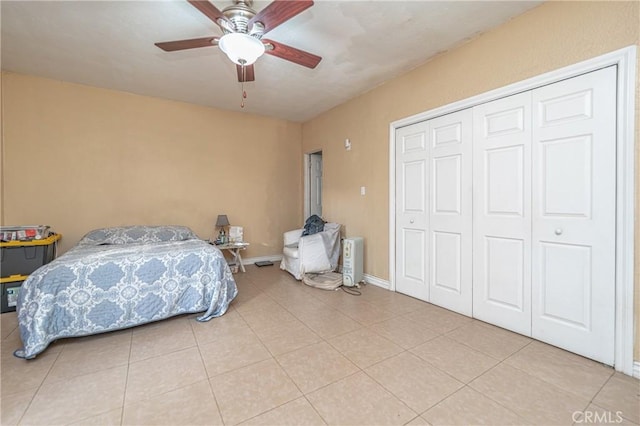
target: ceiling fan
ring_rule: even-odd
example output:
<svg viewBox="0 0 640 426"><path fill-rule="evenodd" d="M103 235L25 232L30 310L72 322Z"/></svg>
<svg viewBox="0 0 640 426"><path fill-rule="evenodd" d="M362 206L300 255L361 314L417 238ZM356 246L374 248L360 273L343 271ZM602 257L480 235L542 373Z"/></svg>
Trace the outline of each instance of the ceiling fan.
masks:
<svg viewBox="0 0 640 426"><path fill-rule="evenodd" d="M160 48L168 52L202 47L217 46L236 64L238 80L240 82L255 81L255 73L253 63L264 53L272 55L312 69L316 67L322 58L308 52L268 39L262 39L263 35L312 6L313 0L275 0L259 12L252 9L253 0L233 0L234 4L227 7L221 11L209 1L203 0L186 0L192 5L219 26L224 34L219 37L215 36L183 40L154 43Z"/></svg>

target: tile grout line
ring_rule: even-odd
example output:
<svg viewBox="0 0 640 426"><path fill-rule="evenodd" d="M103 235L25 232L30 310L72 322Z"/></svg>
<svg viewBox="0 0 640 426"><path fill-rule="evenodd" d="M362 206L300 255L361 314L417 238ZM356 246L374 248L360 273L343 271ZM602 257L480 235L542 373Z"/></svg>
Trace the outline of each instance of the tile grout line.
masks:
<svg viewBox="0 0 640 426"><path fill-rule="evenodd" d="M300 398L304 398L307 402L321 419L324 423L328 425L328 423L324 417L319 413L317 409L311 402L307 397L307 396L293 379L282 365L278 359L274 355L274 360L287 377L296 387L300 393L301 396L292 400L279 405L279 406L265 412L273 411L274 409L279 408L287 404ZM258 415L265 414L262 413ZM336 382L331 382L334 383Z"/></svg>
<svg viewBox="0 0 640 426"><path fill-rule="evenodd" d="M126 373L124 389L122 397L122 404L120 418L120 425L124 425L124 417L126 401L126 397L129 380L129 375L131 362L131 358L133 347L133 330L130 334L129 348L129 352L127 362L127 369Z"/></svg>
<svg viewBox="0 0 640 426"><path fill-rule="evenodd" d="M610 372L609 376L593 395L593 396L587 398L561 386L557 384L551 382L542 377L532 374L516 365L505 363L505 365L518 370L529 375L530 376L542 381L549 385L556 387L564 392L579 398L586 399L591 403L592 403L599 393L602 390L615 374L615 370L613 370L610 366L606 366L607 368L611 368L612 371ZM528 347L536 342L541 342L533 339L521 348L504 359L501 363L506 361L524 350ZM551 346L555 349L564 350L560 348L555 347Z"/></svg>
<svg viewBox="0 0 640 426"><path fill-rule="evenodd" d="M609 409L601 406L596 403L595 400L600 393L608 383L612 380L615 375L615 370L614 370L607 380L604 383L596 393L588 404L583 411L583 412L592 404L603 409L604 410L609 412L611 410ZM629 420L632 424L634 421L625 416L622 412L621 416L625 419Z"/></svg>
<svg viewBox="0 0 640 426"><path fill-rule="evenodd" d="M207 366L205 361L200 347L200 343L196 335L195 336L195 331L193 327L196 322L190 322L190 327L196 343L196 347L206 375L206 380L208 384L210 390L219 416L224 426L224 421L216 395L211 382L211 378L207 369Z"/></svg>
<svg viewBox="0 0 640 426"><path fill-rule="evenodd" d="M362 369L363 373L377 384L380 386L394 398L412 412L416 413L418 415L414 419L421 416L421 413L417 412L398 396L394 392L387 388L384 384L380 382L369 374L366 369ZM408 352L408 350L404 350L399 353L386 358L382 360L367 367L368 368L372 367L389 359L395 356Z"/></svg>
<svg viewBox="0 0 640 426"><path fill-rule="evenodd" d="M492 401L501 407L515 414L529 423L529 420L521 415L515 412L510 408L504 405L490 396L482 393L471 386L472 383L491 371L495 369L499 366L504 363L504 362L508 357L502 360L501 360L495 365L476 377L469 381L465 386L476 392L480 393L485 397ZM532 342L529 342L525 347L529 345ZM524 348L523 346L520 350ZM507 365L509 364L504 364Z"/></svg>
<svg viewBox="0 0 640 426"><path fill-rule="evenodd" d="M443 334L443 336L448 338L462 345L475 351L483 354L497 360L501 362L509 358L519 352L526 347L530 345L533 341L532 339L524 345L518 349L501 360L495 356L472 346L463 341L458 340L447 336L461 327L457 327L457 328L450 330ZM490 332L495 335L493 331ZM526 335L525 337L529 338ZM510 331L505 329L506 331Z"/></svg>
<svg viewBox="0 0 640 426"><path fill-rule="evenodd" d="M17 423L19 426L32 405L36 397L40 391L43 385L50 373L58 359L62 353L64 349L64 344L60 351L56 355L54 360L41 381L22 414ZM28 362L28 360L24 360L22 361ZM16 356L12 354L11 356Z"/></svg>
<svg viewBox="0 0 640 426"><path fill-rule="evenodd" d="M600 387L598 390L591 399L590 402L590 404L595 404L595 402L594 402L597 397L604 388L611 380L614 376L615 374L615 370L613 370L609 377L607 379ZM588 404L586 408L585 406L585 411L587 407L588 409Z"/></svg>

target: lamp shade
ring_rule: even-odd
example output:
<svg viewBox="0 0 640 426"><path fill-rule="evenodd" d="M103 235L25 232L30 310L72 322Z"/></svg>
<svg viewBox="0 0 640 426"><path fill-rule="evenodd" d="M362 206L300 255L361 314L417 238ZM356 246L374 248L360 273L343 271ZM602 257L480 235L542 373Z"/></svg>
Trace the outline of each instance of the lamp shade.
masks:
<svg viewBox="0 0 640 426"><path fill-rule="evenodd" d="M227 217L227 215L218 215L216 223L216 227L220 227L229 226L229 221Z"/></svg>
<svg viewBox="0 0 640 426"><path fill-rule="evenodd" d="M244 33L228 33L221 37L218 44L221 50L228 56L230 60L239 65L252 65L265 51L265 47L263 43L256 38Z"/></svg>

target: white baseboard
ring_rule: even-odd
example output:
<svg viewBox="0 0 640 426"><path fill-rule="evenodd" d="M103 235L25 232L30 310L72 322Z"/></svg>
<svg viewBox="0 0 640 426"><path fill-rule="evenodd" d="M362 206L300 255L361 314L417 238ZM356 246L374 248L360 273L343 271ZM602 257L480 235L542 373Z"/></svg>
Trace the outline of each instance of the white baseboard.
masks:
<svg viewBox="0 0 640 426"><path fill-rule="evenodd" d="M365 273L363 278L366 283L374 285L385 289L388 290L390 289L390 283L387 281L371 275ZM337 270L341 274L343 270L343 265L339 264Z"/></svg>
<svg viewBox="0 0 640 426"><path fill-rule="evenodd" d="M640 379L640 361L634 361L633 368L633 377Z"/></svg>
<svg viewBox="0 0 640 426"><path fill-rule="evenodd" d="M390 289L390 285L389 281L381 279L372 275L366 274L364 274L364 279L367 284L371 284L385 289L388 290Z"/></svg>
<svg viewBox="0 0 640 426"><path fill-rule="evenodd" d="M243 258L242 261L244 265L247 265L254 264L259 261L269 261L274 262L274 264L278 263L282 260L282 256L281 254L279 255L274 255L255 257L247 258Z"/></svg>

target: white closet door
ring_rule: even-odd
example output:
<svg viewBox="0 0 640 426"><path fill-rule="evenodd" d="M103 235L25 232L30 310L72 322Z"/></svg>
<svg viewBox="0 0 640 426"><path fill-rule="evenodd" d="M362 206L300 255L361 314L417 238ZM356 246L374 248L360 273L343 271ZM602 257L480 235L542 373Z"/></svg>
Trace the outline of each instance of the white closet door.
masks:
<svg viewBox="0 0 640 426"><path fill-rule="evenodd" d="M473 209L473 316L477 318L526 335L531 334L531 181L531 91L484 104L473 108Z"/></svg>
<svg viewBox="0 0 640 426"><path fill-rule="evenodd" d="M537 89L533 93L534 116L533 135L533 281L532 305L533 313L532 333L533 337L610 365L614 363L615 285L615 225L616 135L615 131L616 109L616 67L604 69Z"/></svg>
<svg viewBox="0 0 640 426"><path fill-rule="evenodd" d="M449 114L429 121L429 134L431 171L429 180L430 194L430 209L429 232L430 236L429 265L430 276L429 283L430 302L471 317L472 311L472 194L471 186L472 158L472 113L470 108L459 112Z"/></svg>
<svg viewBox="0 0 640 426"><path fill-rule="evenodd" d="M427 160L428 150L428 141L427 122L422 122L396 130L396 275L396 291L427 301L429 297L427 281L428 277L428 203L429 205L427 178L429 173Z"/></svg>

